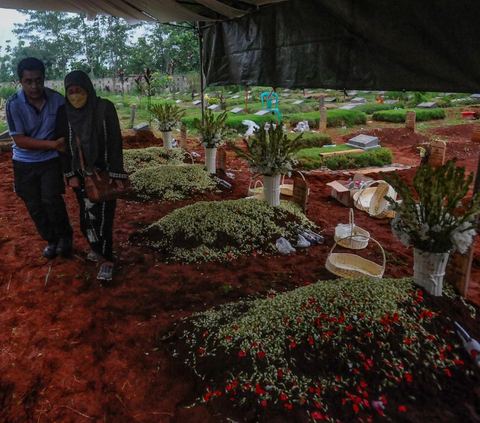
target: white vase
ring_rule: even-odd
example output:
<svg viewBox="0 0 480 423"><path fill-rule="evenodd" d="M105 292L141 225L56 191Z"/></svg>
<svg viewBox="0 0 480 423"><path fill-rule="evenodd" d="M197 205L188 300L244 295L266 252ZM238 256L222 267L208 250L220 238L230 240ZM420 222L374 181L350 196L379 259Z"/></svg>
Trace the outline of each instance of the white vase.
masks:
<svg viewBox="0 0 480 423"><path fill-rule="evenodd" d="M217 148L212 148L204 147L205 153L205 164L207 168L207 171L211 174L215 174L216 172L216 158Z"/></svg>
<svg viewBox="0 0 480 423"><path fill-rule="evenodd" d="M164 148L168 149L166 150L171 150L172 148L172 139L173 139L172 135L172 131L162 131L162 135Z"/></svg>
<svg viewBox="0 0 480 423"><path fill-rule="evenodd" d="M263 175L264 193L265 201L270 205L275 207L279 206L280 202L280 183L281 175L277 173L276 175L270 176Z"/></svg>
<svg viewBox="0 0 480 423"><path fill-rule="evenodd" d="M414 274L413 279L416 284L426 289L426 291L435 296L442 296L443 284L444 276L450 253L433 253L414 248Z"/></svg>

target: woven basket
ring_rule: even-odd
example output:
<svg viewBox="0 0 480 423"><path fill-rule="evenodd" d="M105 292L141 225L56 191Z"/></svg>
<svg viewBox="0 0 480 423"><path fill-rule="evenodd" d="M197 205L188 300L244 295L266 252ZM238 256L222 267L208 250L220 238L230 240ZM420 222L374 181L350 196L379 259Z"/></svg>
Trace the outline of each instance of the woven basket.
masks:
<svg viewBox="0 0 480 423"><path fill-rule="evenodd" d="M264 198L263 183L260 179L256 179L261 175L259 174L255 174L257 175L252 176L250 184L248 191L247 198L265 199Z"/></svg>
<svg viewBox="0 0 480 423"><path fill-rule="evenodd" d="M285 181L285 174L283 174L281 182L280 189L281 194L288 196L293 196L293 183L291 184L286 184ZM302 172L301 171L297 171L300 175L305 182L305 178ZM310 190L308 188L308 195Z"/></svg>
<svg viewBox="0 0 480 423"><path fill-rule="evenodd" d="M385 270L386 262L386 257L383 247L374 238L368 238L373 241L380 247L383 257L383 265L380 265L357 255L348 253L332 253L338 243L336 241L326 260L326 268L332 273L338 276L345 278L373 277L382 278Z"/></svg>
<svg viewBox="0 0 480 423"><path fill-rule="evenodd" d="M361 228L357 227L354 223L354 213L352 208L350 208L349 213L349 224L351 228L350 232L350 236L346 237L341 236L338 232L336 227L335 232L334 239L341 247L357 250L365 249L368 245L370 234L369 232Z"/></svg>
<svg viewBox="0 0 480 423"><path fill-rule="evenodd" d="M355 207L360 210L365 211L371 216L379 219L388 218L392 218L396 215L394 211L388 209L389 205L388 201L383 197L387 196L395 200L397 195L395 190L387 182L380 180L378 181L372 181L365 184L359 191L354 194L353 199ZM373 184L378 184L378 187L372 187Z"/></svg>

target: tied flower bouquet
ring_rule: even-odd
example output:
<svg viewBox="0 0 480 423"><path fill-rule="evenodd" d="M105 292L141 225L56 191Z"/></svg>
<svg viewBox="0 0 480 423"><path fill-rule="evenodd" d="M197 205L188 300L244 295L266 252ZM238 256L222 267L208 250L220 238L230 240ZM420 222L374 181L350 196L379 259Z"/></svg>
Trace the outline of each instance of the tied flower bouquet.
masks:
<svg viewBox="0 0 480 423"><path fill-rule="evenodd" d="M227 112L224 112L215 119L214 115L211 110L207 110L205 114L205 119L204 124L200 119L194 118L194 127L198 132L200 141L203 146L207 148L217 148L223 144L222 137L226 130L226 126Z"/></svg>
<svg viewBox="0 0 480 423"><path fill-rule="evenodd" d="M396 217L392 220L392 231L395 237L407 247L412 246L419 250L432 253L445 253L457 251L464 254L471 244L476 233L476 216L480 211L480 194L475 194L470 202L462 201L468 192L473 179L473 172L466 177L465 167L455 167L456 159L454 159L435 169L428 163L420 167L414 178L413 189L409 186L395 173L390 176L382 174L383 179L395 189L402 199L399 203L390 198L386 198L391 204L396 213Z"/></svg>
<svg viewBox="0 0 480 423"><path fill-rule="evenodd" d="M298 162L293 155L302 148L301 134L293 140L289 140L284 132L281 124L273 125L263 126L254 132L254 135L245 141L246 145L246 150L233 146L235 153L240 157L246 159L248 165L253 173L257 173L266 176L290 173Z"/></svg>
<svg viewBox="0 0 480 423"><path fill-rule="evenodd" d="M185 111L180 110L178 106L174 105L157 103L152 103L148 108L153 117L154 122L156 123L157 129L163 132L167 132L171 131L177 127L181 119L185 115Z"/></svg>

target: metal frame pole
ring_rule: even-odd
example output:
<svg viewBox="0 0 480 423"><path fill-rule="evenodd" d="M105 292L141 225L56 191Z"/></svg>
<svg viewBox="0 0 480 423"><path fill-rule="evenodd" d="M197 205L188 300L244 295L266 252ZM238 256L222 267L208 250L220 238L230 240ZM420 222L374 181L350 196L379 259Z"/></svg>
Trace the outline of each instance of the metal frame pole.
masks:
<svg viewBox="0 0 480 423"><path fill-rule="evenodd" d="M198 27L197 31L199 40L199 47L200 69L200 79L201 99L202 121L203 124L205 124L205 102L204 98L205 84L204 68L203 61L203 33L201 25L201 22L198 22Z"/></svg>

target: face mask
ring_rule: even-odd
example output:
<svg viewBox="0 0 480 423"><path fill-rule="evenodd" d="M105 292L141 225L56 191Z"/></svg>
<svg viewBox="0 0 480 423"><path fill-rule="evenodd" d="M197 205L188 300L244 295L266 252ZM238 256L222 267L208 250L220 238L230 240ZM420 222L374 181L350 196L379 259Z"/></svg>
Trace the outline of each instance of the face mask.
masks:
<svg viewBox="0 0 480 423"><path fill-rule="evenodd" d="M85 94L73 94L67 95L67 97L71 104L76 108L81 108L85 105L87 101L88 96L85 92Z"/></svg>

